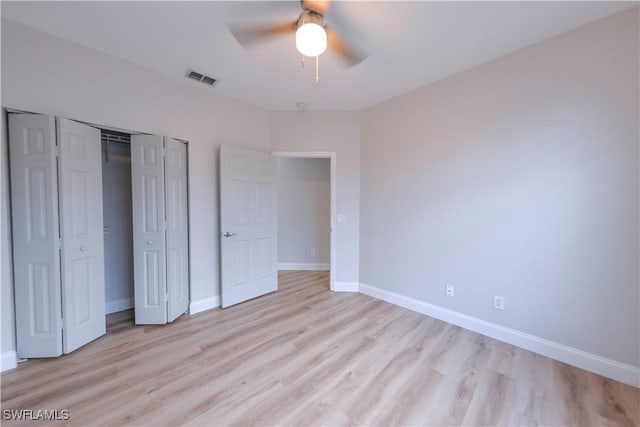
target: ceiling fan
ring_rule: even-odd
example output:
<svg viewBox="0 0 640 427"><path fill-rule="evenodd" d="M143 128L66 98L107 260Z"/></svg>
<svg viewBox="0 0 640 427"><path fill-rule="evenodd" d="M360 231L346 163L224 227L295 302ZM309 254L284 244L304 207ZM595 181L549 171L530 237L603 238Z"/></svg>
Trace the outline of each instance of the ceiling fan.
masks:
<svg viewBox="0 0 640 427"><path fill-rule="evenodd" d="M338 54L349 67L356 65L367 57L364 53L345 42L334 28L326 24L325 17L330 5L330 0L300 0L302 11L296 20L268 25L256 25L237 27L230 27L231 33L242 46L247 47L257 42L263 41L275 36L294 33L297 51L305 57L318 57L328 49Z"/></svg>

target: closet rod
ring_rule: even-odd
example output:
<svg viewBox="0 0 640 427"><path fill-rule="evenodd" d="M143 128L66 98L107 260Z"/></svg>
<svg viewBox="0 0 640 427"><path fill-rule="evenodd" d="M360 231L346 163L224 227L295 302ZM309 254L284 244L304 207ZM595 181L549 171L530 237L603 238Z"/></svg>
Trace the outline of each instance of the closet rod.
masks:
<svg viewBox="0 0 640 427"><path fill-rule="evenodd" d="M101 138L101 141L117 143L128 144L130 144L130 141L115 140L107 138Z"/></svg>

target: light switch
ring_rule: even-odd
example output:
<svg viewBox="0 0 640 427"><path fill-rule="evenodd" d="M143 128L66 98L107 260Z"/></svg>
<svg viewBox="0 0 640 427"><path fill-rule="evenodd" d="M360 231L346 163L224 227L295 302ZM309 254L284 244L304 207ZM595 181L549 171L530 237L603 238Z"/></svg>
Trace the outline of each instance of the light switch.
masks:
<svg viewBox="0 0 640 427"><path fill-rule="evenodd" d="M347 221L347 215L345 214L338 214L337 217L337 222L340 223L346 223Z"/></svg>

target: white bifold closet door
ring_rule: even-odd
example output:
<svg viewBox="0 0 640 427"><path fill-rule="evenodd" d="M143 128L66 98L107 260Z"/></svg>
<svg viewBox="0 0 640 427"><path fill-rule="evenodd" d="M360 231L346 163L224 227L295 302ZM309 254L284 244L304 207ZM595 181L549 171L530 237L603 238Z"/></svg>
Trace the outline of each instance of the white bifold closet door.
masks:
<svg viewBox="0 0 640 427"><path fill-rule="evenodd" d="M13 256L17 353L19 358L36 357L54 357L62 354L62 320L60 262L60 248L58 216L58 198L55 131L54 118L49 116L26 114L9 114L8 122L10 162Z"/></svg>
<svg viewBox="0 0 640 427"><path fill-rule="evenodd" d="M135 316L136 324L162 324L172 321L187 310L189 301L188 244L187 177L187 157L186 144L173 139L155 135L131 135L132 196L133 221L134 235L134 282Z"/></svg>
<svg viewBox="0 0 640 427"><path fill-rule="evenodd" d="M166 157L165 161L166 167L165 175L166 203L166 233L167 267L168 319L169 323L187 311L189 302L189 275L188 264L189 260L188 243L188 225L187 144L172 138L164 137Z"/></svg>
<svg viewBox="0 0 640 427"><path fill-rule="evenodd" d="M51 357L70 352L105 333L104 280L100 131L89 126L58 118L56 136L54 118L46 115L11 113L9 117L9 138L11 181L14 281L16 312L17 351L20 358Z"/></svg>
<svg viewBox="0 0 640 427"><path fill-rule="evenodd" d="M69 120L57 118L59 152L60 219L62 242L62 299L64 336L63 334L64 352L68 353L106 333L104 263L103 196L102 175L101 134L98 129Z"/></svg>

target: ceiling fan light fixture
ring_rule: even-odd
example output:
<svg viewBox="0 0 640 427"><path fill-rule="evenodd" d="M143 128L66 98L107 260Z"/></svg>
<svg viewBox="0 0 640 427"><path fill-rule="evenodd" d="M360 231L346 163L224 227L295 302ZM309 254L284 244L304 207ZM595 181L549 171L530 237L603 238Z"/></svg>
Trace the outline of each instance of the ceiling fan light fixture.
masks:
<svg viewBox="0 0 640 427"><path fill-rule="evenodd" d="M327 35L323 25L323 20L322 16L314 12L308 11L304 11L299 20L300 23L296 31L296 49L303 55L309 57L316 57L322 54L327 49Z"/></svg>

